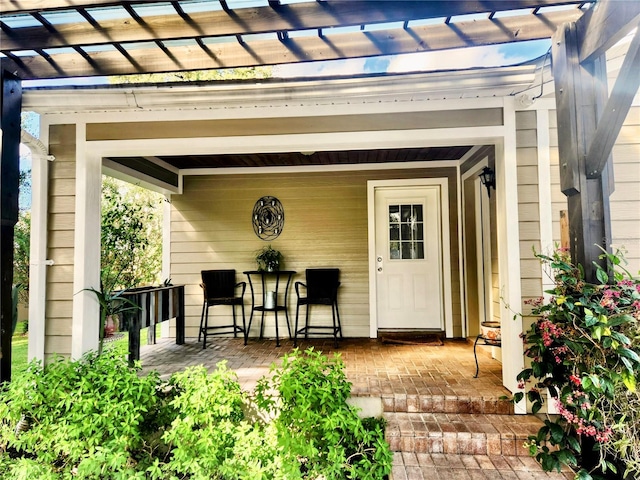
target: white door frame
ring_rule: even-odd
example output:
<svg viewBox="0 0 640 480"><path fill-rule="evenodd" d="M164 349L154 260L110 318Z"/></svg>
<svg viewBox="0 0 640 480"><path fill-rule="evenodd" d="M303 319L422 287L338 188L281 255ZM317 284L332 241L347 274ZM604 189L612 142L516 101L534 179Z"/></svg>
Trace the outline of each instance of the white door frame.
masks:
<svg viewBox="0 0 640 480"><path fill-rule="evenodd" d="M370 338L377 338L378 330L377 307L377 281L375 257L375 192L376 188L393 187L440 186L441 218L441 233L442 259L443 309L446 337L453 336L452 297L449 212L448 187L448 178L421 178L419 179L377 180L371 180L367 182L368 224L369 279Z"/></svg>

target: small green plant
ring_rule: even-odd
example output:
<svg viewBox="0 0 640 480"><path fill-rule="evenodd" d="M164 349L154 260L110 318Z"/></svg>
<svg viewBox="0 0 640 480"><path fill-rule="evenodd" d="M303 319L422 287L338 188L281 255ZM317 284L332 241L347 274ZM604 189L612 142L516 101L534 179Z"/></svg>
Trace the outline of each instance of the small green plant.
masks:
<svg viewBox="0 0 640 480"><path fill-rule="evenodd" d="M173 446L171 461L166 465L166 470L176 474L184 474L205 478L215 478L220 467L228 457L232 456L235 442L235 434L238 427L247 428L242 423L244 417L243 410L244 395L233 372L227 369L226 362L221 362L213 373L209 374L203 366L192 367L183 372L175 374L172 380L180 393L170 403L178 414L163 436L164 441Z"/></svg>
<svg viewBox="0 0 640 480"><path fill-rule="evenodd" d="M235 374L222 361L211 374L201 365L173 375L168 383L162 383L157 373L141 376L138 366L130 367L121 349L106 349L102 355L91 353L77 361L58 358L43 368L39 363L33 363L14 382L0 386L0 478L33 479L146 479L291 480L384 479L391 469L391 453L384 439L384 422L378 419L360 419L354 409L346 404L350 389L338 357L330 360L310 350L303 354L297 351L286 357L281 367L273 367L273 379L261 379L255 397L241 389Z"/></svg>
<svg viewBox="0 0 640 480"><path fill-rule="evenodd" d="M152 439L171 410L157 390L160 382L157 374L138 376L139 367L130 367L125 357L116 351L106 350L104 354L89 353L80 362L57 358L43 368L39 363L31 363L28 369L0 390L0 457L6 460L0 464L0 478L72 478L134 478L136 471L147 468L148 456L143 453L153 448Z"/></svg>
<svg viewBox="0 0 640 480"><path fill-rule="evenodd" d="M278 444L285 454L302 460L302 478L353 479L381 479L390 472L392 455L384 437L384 422L379 419L361 420L355 408L346 403L352 386L346 379L343 364L338 354L330 359L310 349L303 353L297 350L284 356L281 367L272 367L272 376L261 379L256 389L256 400L258 405L269 413L278 432Z"/></svg>
<svg viewBox="0 0 640 480"><path fill-rule="evenodd" d="M275 271L279 270L280 266L280 262L285 258L278 250L273 249L270 244L265 246L257 252L256 256L256 260L258 267L258 271Z"/></svg>
<svg viewBox="0 0 640 480"><path fill-rule="evenodd" d="M566 252L558 251L551 256L537 255L552 271L555 287L547 292L553 296L545 303L542 299L532 302L532 313L540 317L523 336L530 365L518 375L519 387L524 390L528 381L532 383L526 394L534 413L540 411L544 402L543 391L548 390L560 413L557 417L549 416L536 436L530 438L529 449L546 471L559 470L564 463L578 470L577 479L586 480L618 472L621 478L636 478L640 471L640 415L634 406L640 405L637 386L640 375L640 282L620 267L622 259L619 253L603 255L614 273L612 279L604 269L596 265L599 284L585 282L583 270L578 266L572 265ZM514 401L521 401L526 392L519 392L514 395Z"/></svg>
<svg viewBox="0 0 640 480"><path fill-rule="evenodd" d="M120 314L141 309L138 305L123 296L125 292L124 290L116 291L111 291L103 289L99 290L92 288L83 289L94 293L100 306L99 344L98 354L103 351L104 339L107 329L107 323L108 319L119 318Z"/></svg>

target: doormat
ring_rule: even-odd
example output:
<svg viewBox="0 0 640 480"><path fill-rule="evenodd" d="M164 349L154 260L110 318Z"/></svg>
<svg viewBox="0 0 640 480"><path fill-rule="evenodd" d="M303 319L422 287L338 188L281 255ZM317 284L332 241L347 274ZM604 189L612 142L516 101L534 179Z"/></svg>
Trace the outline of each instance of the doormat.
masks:
<svg viewBox="0 0 640 480"><path fill-rule="evenodd" d="M389 344L412 345L435 346L442 346L444 344L440 336L436 334L418 334L414 333L410 334L404 333L386 333L380 337L382 343Z"/></svg>

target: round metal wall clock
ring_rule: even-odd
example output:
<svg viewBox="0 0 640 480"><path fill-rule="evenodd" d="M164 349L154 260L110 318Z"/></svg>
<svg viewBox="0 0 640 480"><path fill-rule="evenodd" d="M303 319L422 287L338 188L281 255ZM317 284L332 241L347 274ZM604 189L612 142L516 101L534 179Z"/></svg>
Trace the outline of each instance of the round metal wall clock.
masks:
<svg viewBox="0 0 640 480"><path fill-rule="evenodd" d="M279 236L283 229L284 223L284 210L282 204L277 198L270 196L264 196L257 201L254 207L252 215L252 220L254 231L259 238L266 241L275 239Z"/></svg>

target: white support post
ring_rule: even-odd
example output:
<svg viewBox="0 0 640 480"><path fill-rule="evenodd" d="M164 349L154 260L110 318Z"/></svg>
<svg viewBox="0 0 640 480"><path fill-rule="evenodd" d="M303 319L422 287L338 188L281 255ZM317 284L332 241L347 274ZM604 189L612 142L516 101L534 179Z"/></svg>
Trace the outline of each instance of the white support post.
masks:
<svg viewBox="0 0 640 480"><path fill-rule="evenodd" d="M49 159L47 154L48 136L48 125L40 124L41 140L34 139L42 148L35 148L30 142L26 142L32 153L31 192L32 196L31 209L30 254L29 285L29 329L28 360L38 360L44 362L45 358L45 316L46 294L46 274L48 194L48 165Z"/></svg>
<svg viewBox="0 0 640 480"><path fill-rule="evenodd" d="M516 153L516 133L515 100L511 97L507 97L504 106L504 131L503 144L496 145L496 169L497 227L499 251L499 267L502 307L500 313L501 321L503 358L502 369L504 386L514 393L517 391L517 375L524 366L524 350L520 335L522 331L522 322L513 319L514 311L519 311L522 305L521 298L520 252L519 241L518 187ZM526 413L526 403L520 402L515 407L516 413Z"/></svg>
<svg viewBox="0 0 640 480"><path fill-rule="evenodd" d="M550 254L554 248L552 228L553 222L551 194L550 139L550 130L549 110L537 110L537 147L538 169L539 216L541 253ZM553 286L553 282L545 274L541 264L543 291L549 289Z"/></svg>
<svg viewBox="0 0 640 480"><path fill-rule="evenodd" d="M86 151L85 123L78 123L76 127L76 188L75 211L73 309L71 354L75 360L88 351L97 349L99 340L99 305L94 293L84 289L89 288L100 289L100 268L101 190L101 158Z"/></svg>
<svg viewBox="0 0 640 480"><path fill-rule="evenodd" d="M162 242L162 280L170 278L171 268L171 217L171 203L170 205L171 195L167 193L166 199L163 203L163 219ZM175 327L175 320L160 322L160 334L161 338L170 338L171 327Z"/></svg>

